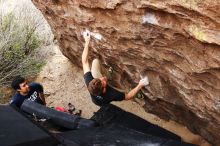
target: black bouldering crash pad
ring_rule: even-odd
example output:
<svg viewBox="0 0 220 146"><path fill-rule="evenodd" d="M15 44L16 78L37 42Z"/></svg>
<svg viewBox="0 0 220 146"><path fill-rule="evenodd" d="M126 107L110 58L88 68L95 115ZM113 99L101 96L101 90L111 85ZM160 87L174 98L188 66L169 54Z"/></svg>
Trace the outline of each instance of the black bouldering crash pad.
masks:
<svg viewBox="0 0 220 146"><path fill-rule="evenodd" d="M94 127L98 126L97 123L93 120L82 118L80 116L74 115L67 113L55 110L47 107L38 103L27 100L25 100L21 106L21 110L32 115L34 114L35 115L40 118L48 119L53 123L65 128L70 129L78 129L85 128Z"/></svg>
<svg viewBox="0 0 220 146"><path fill-rule="evenodd" d="M13 145L20 146L56 146L59 142L52 136L48 133L42 129L40 128L28 119L22 114L21 113L10 106L4 105L0 105L0 118L1 116L0 125L0 146L15 146Z"/></svg>
<svg viewBox="0 0 220 146"><path fill-rule="evenodd" d="M171 139L179 141L181 141L181 138L175 134L149 122L131 113L125 111L118 107L114 105L109 104L109 105L103 107L95 113L91 119L95 120L97 122L101 125L108 125L113 123L116 124L121 125L128 128L144 133L159 137L164 138Z"/></svg>
<svg viewBox="0 0 220 146"><path fill-rule="evenodd" d="M64 145L70 146L73 144L77 144L81 146L95 146L93 145L100 146L194 146L194 145L182 142L180 137L164 129L152 124L137 116L127 112L113 105L108 105L103 107L98 111L94 115L91 119L95 120L95 121L101 125L98 127L83 129L66 132L57 135L57 137Z"/></svg>
<svg viewBox="0 0 220 146"><path fill-rule="evenodd" d="M119 125L113 124L111 125L105 126L97 128L93 128L77 130L68 132L62 133L57 136L64 145L71 146L73 143L82 146L193 146L193 145L170 139L166 139L159 137L153 136L149 134L140 133L140 132Z"/></svg>

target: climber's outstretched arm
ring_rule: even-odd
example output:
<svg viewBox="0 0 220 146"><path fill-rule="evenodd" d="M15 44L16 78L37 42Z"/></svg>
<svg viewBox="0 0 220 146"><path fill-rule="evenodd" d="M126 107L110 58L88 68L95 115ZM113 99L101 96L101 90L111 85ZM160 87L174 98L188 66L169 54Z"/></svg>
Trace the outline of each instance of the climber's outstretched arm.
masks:
<svg viewBox="0 0 220 146"><path fill-rule="evenodd" d="M131 90L126 94L125 95L125 100L129 100L133 98L143 86L140 84L139 83L136 87Z"/></svg>
<svg viewBox="0 0 220 146"><path fill-rule="evenodd" d="M88 60L89 46L90 38L90 34L86 32L83 36L85 40L84 51L83 49L82 58L82 62L83 70L84 74L89 71L90 71L89 63Z"/></svg>
<svg viewBox="0 0 220 146"><path fill-rule="evenodd" d="M142 87L147 86L149 84L149 80L147 76L144 76L146 77L140 80L138 85L126 94L125 95L125 100L129 100L134 98L134 97Z"/></svg>

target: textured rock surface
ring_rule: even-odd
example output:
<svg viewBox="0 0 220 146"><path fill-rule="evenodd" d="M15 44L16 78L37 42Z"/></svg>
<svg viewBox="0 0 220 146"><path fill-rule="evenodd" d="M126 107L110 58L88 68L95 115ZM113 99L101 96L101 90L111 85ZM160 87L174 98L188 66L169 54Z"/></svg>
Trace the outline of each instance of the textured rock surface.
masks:
<svg viewBox="0 0 220 146"><path fill-rule="evenodd" d="M192 131L199 134L214 145L220 145L220 44L220 0L139 0L133 1L125 0L33 0L34 4L40 9L48 21L62 49L63 54L69 58L73 63L81 66L80 60L84 42L80 33L87 28L102 35L102 40L100 41L93 39L91 43L91 59L97 57L102 60L103 64L107 69L111 65L114 70L114 85L128 90L138 82L141 75L148 75L150 79L150 86L143 90L146 95L144 108L148 111L161 117L161 118L174 120L185 125Z"/></svg>

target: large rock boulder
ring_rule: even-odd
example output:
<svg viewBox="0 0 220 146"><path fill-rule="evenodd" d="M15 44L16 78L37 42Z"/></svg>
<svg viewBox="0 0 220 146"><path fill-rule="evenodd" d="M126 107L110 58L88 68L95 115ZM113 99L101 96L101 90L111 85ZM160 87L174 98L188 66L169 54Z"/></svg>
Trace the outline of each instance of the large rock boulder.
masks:
<svg viewBox="0 0 220 146"><path fill-rule="evenodd" d="M144 108L148 111L157 115L164 119L174 120L185 125L192 131L199 134L214 145L220 145L220 41L220 0L136 0L132 1L128 0L32 0L37 7L41 10L52 28L53 32L59 43L63 53L67 57L75 64L81 66L81 58L84 42L81 33L86 29L98 33L102 36L102 40L92 39L90 46L90 59L95 57L101 60L106 69L110 66L114 69L113 78L113 84L121 88L128 90L138 83L140 76L148 75L150 80L150 85L143 90L146 95Z"/></svg>

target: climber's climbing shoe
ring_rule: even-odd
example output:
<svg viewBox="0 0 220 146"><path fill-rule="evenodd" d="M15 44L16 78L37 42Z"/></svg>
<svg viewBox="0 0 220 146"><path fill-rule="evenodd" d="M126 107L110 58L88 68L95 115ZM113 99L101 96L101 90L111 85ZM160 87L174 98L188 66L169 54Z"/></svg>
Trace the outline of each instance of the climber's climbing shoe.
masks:
<svg viewBox="0 0 220 146"><path fill-rule="evenodd" d="M135 98L142 99L144 99L144 96L142 92L140 91L136 94Z"/></svg>
<svg viewBox="0 0 220 146"><path fill-rule="evenodd" d="M107 73L107 78L108 80L112 80L113 70L114 69L110 66Z"/></svg>

